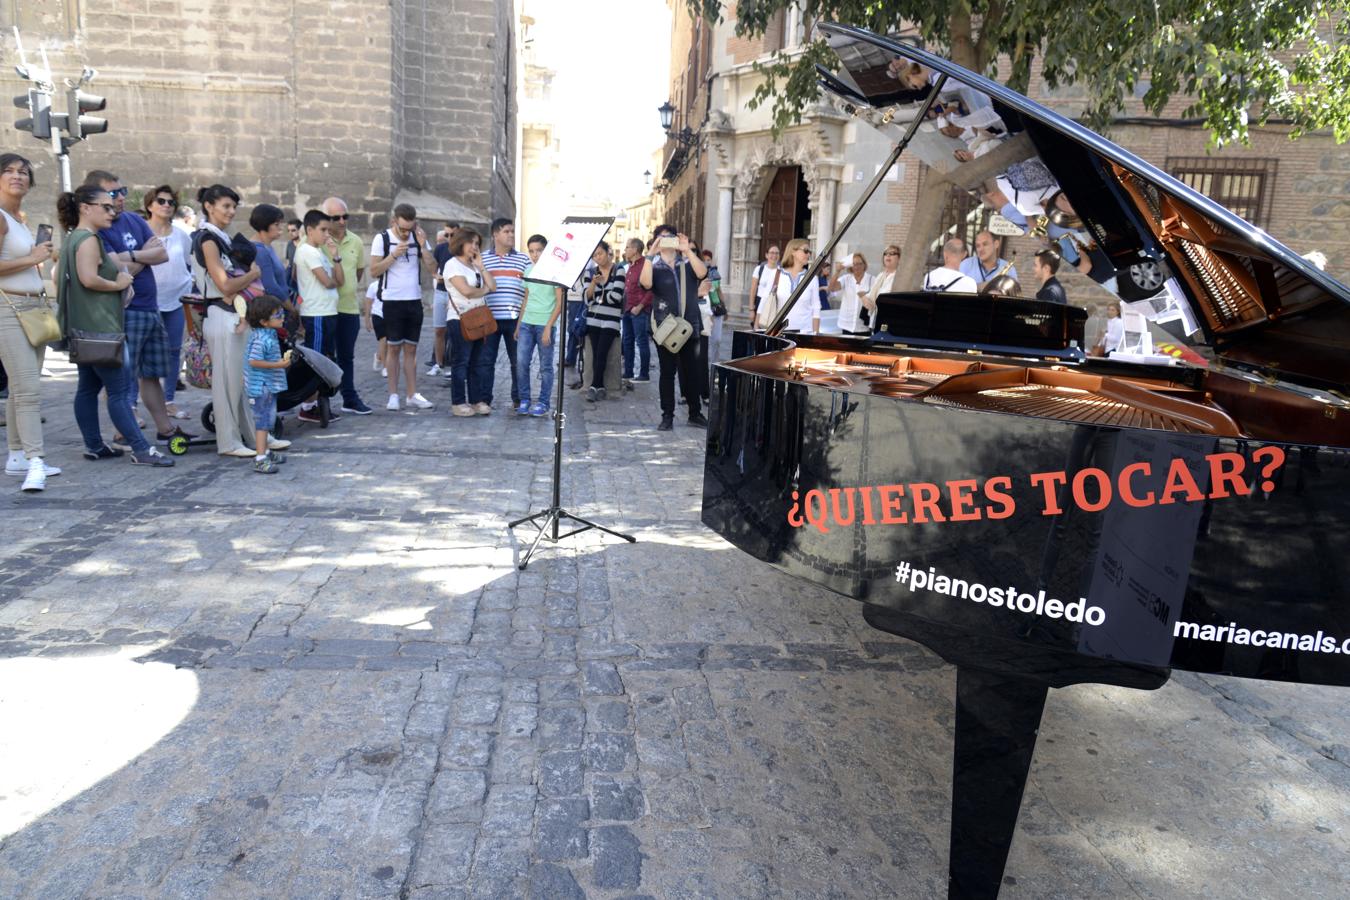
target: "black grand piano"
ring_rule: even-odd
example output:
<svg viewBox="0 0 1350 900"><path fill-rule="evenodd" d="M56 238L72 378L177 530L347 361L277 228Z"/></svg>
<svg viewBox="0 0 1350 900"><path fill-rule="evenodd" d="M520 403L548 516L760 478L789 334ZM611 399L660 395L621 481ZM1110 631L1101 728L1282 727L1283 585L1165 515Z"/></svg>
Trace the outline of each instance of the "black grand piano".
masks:
<svg viewBox="0 0 1350 900"><path fill-rule="evenodd" d="M912 46L849 27L824 27L844 67L822 79L859 117L899 135L892 163L940 103L963 110L983 94L999 113L1007 140L1024 133L1061 191L1058 236L1089 255L1092 277L1130 300L1141 270L1152 273L1160 295L1122 304L1151 318L1154 344L1170 338L1182 361L1151 354L1085 354L1085 309L991 294L896 293L879 297L872 338L779 334L786 311L763 333L737 333L732 360L716 367L706 457L703 521L737 547L787 573L859 601L870 625L923 643L958 668L949 887L952 897L997 896L1048 689L1088 681L1155 690L1176 670L1315 684L1350 683L1350 290L1241 218L1108 141L1025 97ZM896 76L906 72L931 85L917 109ZM820 255L826 260L861 203Z"/></svg>

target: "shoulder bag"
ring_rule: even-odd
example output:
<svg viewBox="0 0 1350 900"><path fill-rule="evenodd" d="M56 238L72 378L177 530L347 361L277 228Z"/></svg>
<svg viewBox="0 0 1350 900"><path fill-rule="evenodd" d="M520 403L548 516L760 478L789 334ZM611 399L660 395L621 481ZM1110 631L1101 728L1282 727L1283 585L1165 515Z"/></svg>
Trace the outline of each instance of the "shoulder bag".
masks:
<svg viewBox="0 0 1350 900"><path fill-rule="evenodd" d="M6 292L0 291L6 302L14 313L29 343L35 348L41 347L50 342L59 341L62 337L62 330L48 303L45 292L37 298L37 304L20 311Z"/></svg>
<svg viewBox="0 0 1350 900"><path fill-rule="evenodd" d="M67 329L67 347L70 361L78 365L85 365L97 367L123 367L125 360L124 346L126 334L122 331L114 332L93 332L71 327ZM68 315L69 297L73 286L70 269L74 264L74 253L71 252L70 266L62 265L64 285L66 289L66 304ZM100 253L104 252L100 244Z"/></svg>
<svg viewBox="0 0 1350 900"><path fill-rule="evenodd" d="M459 311L453 299L453 293L447 283L447 293L450 304L458 316L460 330L464 340L472 342L486 337L498 331L498 326L490 308L486 303L463 312ZM481 287L481 280L478 281L477 287ZM478 280L482 278L475 273Z"/></svg>
<svg viewBox="0 0 1350 900"><path fill-rule="evenodd" d="M684 318L686 282L683 272L677 268L675 271L677 287L677 306L675 312L666 316L654 329L653 336L657 344L673 354L678 354L693 333L693 325Z"/></svg>

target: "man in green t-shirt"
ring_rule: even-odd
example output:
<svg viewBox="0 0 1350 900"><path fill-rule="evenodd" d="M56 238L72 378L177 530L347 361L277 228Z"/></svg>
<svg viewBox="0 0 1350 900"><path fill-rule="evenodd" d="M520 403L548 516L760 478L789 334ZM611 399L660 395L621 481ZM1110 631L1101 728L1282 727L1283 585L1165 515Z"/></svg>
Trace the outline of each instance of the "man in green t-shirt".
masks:
<svg viewBox="0 0 1350 900"><path fill-rule="evenodd" d="M348 207L342 199L330 196L322 205L322 211L331 217L330 232L336 243L345 278L338 288L336 332L336 356L343 373L341 385L342 400L341 411L358 415L370 415L371 409L361 399L354 385L354 359L355 347L361 328L361 299L363 295L360 283L365 274L366 262L365 245L361 238L348 229Z"/></svg>
<svg viewBox="0 0 1350 900"><path fill-rule="evenodd" d="M520 399L516 414L542 417L549 413L550 396L554 381L553 361L554 357L553 331L562 307L562 289L551 285L533 283L525 280L526 296L515 334L518 343L517 358L517 371ZM544 236L536 234L529 238L527 249L532 264L524 272L526 280L548 243ZM538 400L530 404L531 381L530 374L532 356L537 348L540 362L540 391Z"/></svg>

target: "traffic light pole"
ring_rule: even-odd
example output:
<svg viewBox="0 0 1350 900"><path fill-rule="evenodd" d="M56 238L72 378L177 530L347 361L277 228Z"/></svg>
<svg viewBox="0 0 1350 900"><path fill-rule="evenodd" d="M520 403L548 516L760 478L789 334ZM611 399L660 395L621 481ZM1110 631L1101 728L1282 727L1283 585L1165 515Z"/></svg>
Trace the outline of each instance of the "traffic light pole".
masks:
<svg viewBox="0 0 1350 900"><path fill-rule="evenodd" d="M55 86L45 51L42 51L43 68L29 67L18 28L14 32L21 63L15 67L20 77L34 84L25 94L14 98L14 105L29 112L29 116L15 122L16 129L29 132L36 138L48 142L57 162L61 193L73 189L70 165L69 148L89 135L104 133L108 127L108 120L84 114L103 110L107 106L104 98L83 92L81 88L95 78L96 72L87 66L82 70L80 79L74 83L66 79L67 112L58 114L52 110L52 98L55 93Z"/></svg>

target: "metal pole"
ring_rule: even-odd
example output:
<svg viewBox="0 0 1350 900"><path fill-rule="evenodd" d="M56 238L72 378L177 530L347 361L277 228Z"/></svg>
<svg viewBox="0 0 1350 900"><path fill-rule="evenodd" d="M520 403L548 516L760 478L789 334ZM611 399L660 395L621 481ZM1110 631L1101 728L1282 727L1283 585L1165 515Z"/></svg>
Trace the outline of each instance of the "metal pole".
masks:
<svg viewBox="0 0 1350 900"><path fill-rule="evenodd" d="M566 379L565 358L567 334L570 323L570 312L567 307L567 291L564 289L562 297L558 299L561 309L559 334L556 347L557 361L556 407L554 411L555 435L553 466L552 505L554 512L552 519L552 542L557 543L559 539L560 516L556 513L561 507L561 480L564 419L564 383Z"/></svg>
<svg viewBox="0 0 1350 900"><path fill-rule="evenodd" d="M775 336L781 333L790 312L807 289L816 290L816 278L821 266L827 263L834 249L874 194L905 150L935 102L947 78L947 74L940 74L932 89L906 131L864 192L808 268L786 303L777 313L765 330L766 334Z"/></svg>

